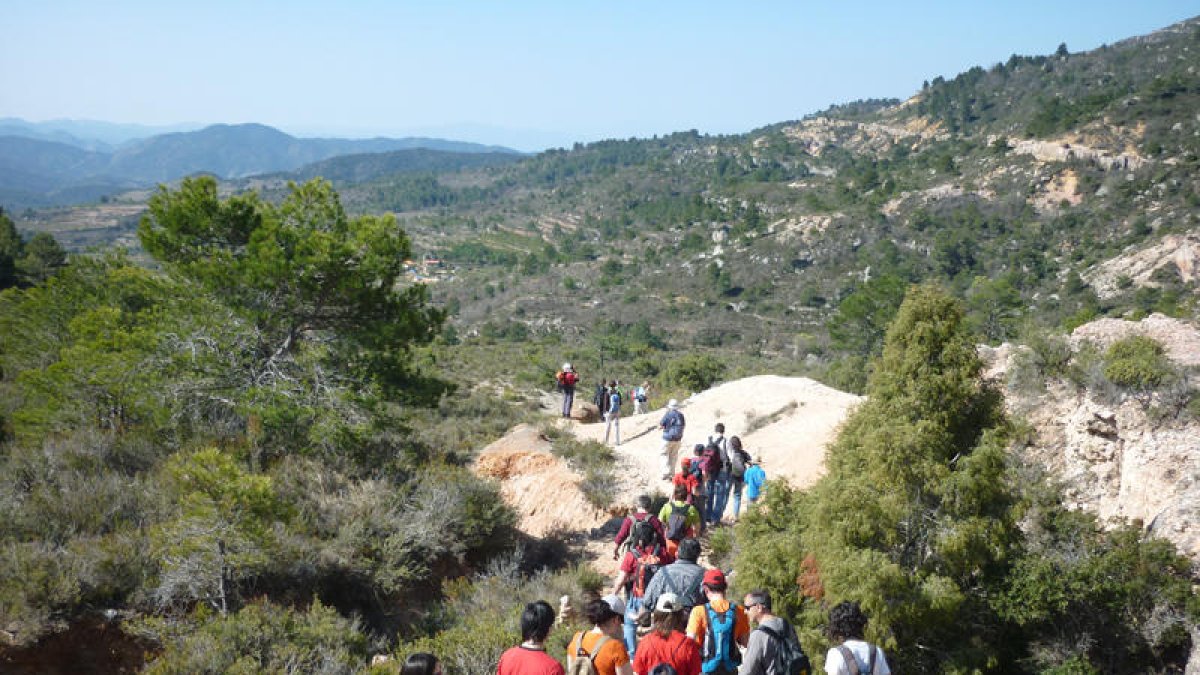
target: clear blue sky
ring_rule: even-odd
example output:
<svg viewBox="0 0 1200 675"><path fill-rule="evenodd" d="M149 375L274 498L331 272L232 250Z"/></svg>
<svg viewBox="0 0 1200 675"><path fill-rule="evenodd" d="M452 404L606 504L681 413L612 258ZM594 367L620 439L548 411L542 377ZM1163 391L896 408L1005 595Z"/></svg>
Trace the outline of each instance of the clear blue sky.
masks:
<svg viewBox="0 0 1200 675"><path fill-rule="evenodd" d="M1049 54L1063 41L1075 52L1152 31L1200 13L1200 0L1039 0L911 2L794 1L637 1L470 2L210 0L206 2L0 0L0 114L36 121L65 118L149 124L261 122L298 135L433 135L510 145L528 150L605 138L655 135L694 128L707 133L739 133L858 98L910 96L928 79L1006 60L1010 54Z"/></svg>

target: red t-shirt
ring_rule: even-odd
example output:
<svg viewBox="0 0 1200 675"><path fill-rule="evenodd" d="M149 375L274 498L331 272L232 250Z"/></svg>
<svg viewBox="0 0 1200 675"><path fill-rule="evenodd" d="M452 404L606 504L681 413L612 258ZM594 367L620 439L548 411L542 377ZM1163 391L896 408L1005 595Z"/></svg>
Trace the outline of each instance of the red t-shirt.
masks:
<svg viewBox="0 0 1200 675"><path fill-rule="evenodd" d="M566 675L562 665L543 651L518 646L509 649L504 652L498 664L497 675Z"/></svg>
<svg viewBox="0 0 1200 675"><path fill-rule="evenodd" d="M639 642L633 662L635 673L648 673L659 663L668 663L677 671L678 675L700 675L702 666L699 647L683 633L674 630L667 638L661 637L656 631L652 631Z"/></svg>

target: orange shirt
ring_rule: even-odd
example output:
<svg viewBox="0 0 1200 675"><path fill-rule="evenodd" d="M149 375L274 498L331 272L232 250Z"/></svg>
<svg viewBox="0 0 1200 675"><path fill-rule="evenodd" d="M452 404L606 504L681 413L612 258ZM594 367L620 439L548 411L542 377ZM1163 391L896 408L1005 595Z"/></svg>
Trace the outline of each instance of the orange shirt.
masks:
<svg viewBox="0 0 1200 675"><path fill-rule="evenodd" d="M631 662L623 640L610 638L600 648L593 663L599 675L615 675L617 667ZM568 647L568 663L575 658L581 635L583 648L589 655L593 653L596 645L603 635L594 631L588 631L575 635ZM590 658L585 655L578 658Z"/></svg>
<svg viewBox="0 0 1200 675"><path fill-rule="evenodd" d="M707 635L707 623L708 617L705 605L698 605L692 609L687 626L687 635L692 636L702 649ZM748 618L742 606L734 606L734 640L739 644L745 644L750 631ZM726 599L718 598L711 602L712 609L719 613L729 610L730 602Z"/></svg>

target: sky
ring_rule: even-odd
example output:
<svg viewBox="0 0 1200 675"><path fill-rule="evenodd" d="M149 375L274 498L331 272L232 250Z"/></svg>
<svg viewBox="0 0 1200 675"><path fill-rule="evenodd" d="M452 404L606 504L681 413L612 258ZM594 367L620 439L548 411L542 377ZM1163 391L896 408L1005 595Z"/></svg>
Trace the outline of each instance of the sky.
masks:
<svg viewBox="0 0 1200 675"><path fill-rule="evenodd" d="M0 116L39 121L65 118L154 125L258 122L301 136L431 136L504 145L528 151L611 138L646 137L693 129L710 134L734 134L801 117L835 104L866 98L908 98L927 80L1005 61L1011 55L1049 54L1064 42L1072 52L1089 50L1200 15L1200 0L949 0L934 2L815 0L722 2L658 0L459 1L349 0L322 2L259 0L208 0L204 2L0 0Z"/></svg>

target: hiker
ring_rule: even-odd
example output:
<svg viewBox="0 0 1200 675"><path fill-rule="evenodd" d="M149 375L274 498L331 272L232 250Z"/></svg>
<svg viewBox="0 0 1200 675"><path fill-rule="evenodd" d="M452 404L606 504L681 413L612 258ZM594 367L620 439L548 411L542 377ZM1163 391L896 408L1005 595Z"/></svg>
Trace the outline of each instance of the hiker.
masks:
<svg viewBox="0 0 1200 675"><path fill-rule="evenodd" d="M729 440L730 473L731 491L733 498L733 518L736 523L740 513L742 493L745 486L744 476L749 466L752 462L749 454L743 450L740 438L733 435Z"/></svg>
<svg viewBox="0 0 1200 675"><path fill-rule="evenodd" d="M419 652L408 655L400 671L400 675L443 675L443 669L435 656L429 653Z"/></svg>
<svg viewBox="0 0 1200 675"><path fill-rule="evenodd" d="M680 675L700 675L702 668L699 650L694 641L688 639L682 630L686 620L683 606L675 593L667 592L657 598L651 618L651 630L641 641L634 656L633 668L636 675L665 675L669 673ZM664 665L672 670L667 670Z"/></svg>
<svg viewBox="0 0 1200 675"><path fill-rule="evenodd" d="M635 533L640 527L640 523L646 523L653 531L655 535L655 542L665 547L666 543L665 531L662 522L650 511L653 501L649 495L641 495L636 499L635 512L624 519L614 541L613 560L618 558L622 545L629 541L631 546L638 538Z"/></svg>
<svg viewBox="0 0 1200 675"><path fill-rule="evenodd" d="M706 602L693 608L688 621L687 636L701 646L703 673L718 675L736 675L741 659L739 647L745 647L750 631L748 619L743 609L725 597L727 583L724 573L719 569L710 569L704 573L702 587Z"/></svg>
<svg viewBox="0 0 1200 675"><path fill-rule="evenodd" d="M610 431L615 429L615 446L620 446L620 434L619 425L622 396L615 379L610 382L608 393L608 405L605 416L607 422L605 432L604 443L607 444L609 439Z"/></svg>
<svg viewBox="0 0 1200 675"><path fill-rule="evenodd" d="M606 384L606 380L601 379L594 391L592 402L597 407L602 419L604 419L610 401L608 389Z"/></svg>
<svg viewBox="0 0 1200 675"><path fill-rule="evenodd" d="M556 375L556 379L559 391L563 392L562 417L569 418L573 404L576 385L579 379L570 362L563 364L562 369Z"/></svg>
<svg viewBox="0 0 1200 675"><path fill-rule="evenodd" d="M890 670L882 649L865 641L864 634L868 621L857 602L843 601L831 609L828 631L830 638L839 645L830 648L826 655L824 670L828 675L890 675Z"/></svg>
<svg viewBox="0 0 1200 675"><path fill-rule="evenodd" d="M672 470L675 465L686 422L684 416L678 409L679 405L677 399L670 399L667 405L668 411L664 414L659 426L663 430L662 463L662 474L663 480L671 480Z"/></svg>
<svg viewBox="0 0 1200 675"><path fill-rule="evenodd" d="M765 590L755 590L745 595L743 606L748 619L757 627L750 633L738 675L789 675L802 672L806 675L811 674L811 663L804 653L794 629L786 620L773 614L770 594Z"/></svg>
<svg viewBox="0 0 1200 675"><path fill-rule="evenodd" d="M619 573L612 587L612 594L617 595L624 589L626 596L626 610L624 619L623 632L626 648L632 653L636 648L637 620L642 611L645 593L654 576L661 568L674 560L661 537L663 533L654 531L649 524L650 519L657 523L657 518L647 513L648 518L634 522L629 539L630 545L619 565ZM643 495L639 500L639 510L643 503L648 508L650 501L648 496Z"/></svg>
<svg viewBox="0 0 1200 675"><path fill-rule="evenodd" d="M640 415L646 412L646 404L648 400L649 385L648 381L644 381L642 384L635 388L633 392L634 410L634 415Z"/></svg>
<svg viewBox="0 0 1200 675"><path fill-rule="evenodd" d="M693 455L691 463L691 470L696 479L696 484L693 490L693 498L692 502L697 508L700 514L700 526L699 530L701 534L705 531L708 522L707 513L707 491L709 479L709 459L706 455L707 446L703 444L696 444L693 449Z"/></svg>
<svg viewBox="0 0 1200 675"><path fill-rule="evenodd" d="M697 564L701 549L700 542L694 538L688 537L679 543L674 562L661 568L654 576L647 587L643 600L643 608L656 606L659 596L668 592L676 594L682 606L690 612L691 608L704 602L701 588L704 572L704 568Z"/></svg>
<svg viewBox="0 0 1200 675"><path fill-rule="evenodd" d="M724 434L725 430L723 423L717 423L714 428L714 434L708 438L708 445L717 447L719 466L711 483L706 487L708 522L712 524L719 523L722 519L728 500L731 487L731 461L729 453L728 442Z"/></svg>
<svg viewBox="0 0 1200 675"><path fill-rule="evenodd" d="M545 652L545 642L555 621L554 609L544 601L540 600L526 605L521 615L520 622L523 642L518 646L510 648L503 653L498 664L497 675L566 675L563 667Z"/></svg>
<svg viewBox="0 0 1200 675"><path fill-rule="evenodd" d="M696 536L702 523L701 516L696 506L687 501L687 485L678 484L674 486L672 499L665 503L658 514L658 520L664 524L664 532L667 542L667 550L673 555L677 555L676 551L681 542L687 538Z"/></svg>
<svg viewBox="0 0 1200 675"><path fill-rule="evenodd" d="M766 488L766 477L765 472L762 467L763 461L761 455L755 459L747 469L744 478L747 499L751 505L755 505Z"/></svg>
<svg viewBox="0 0 1200 675"><path fill-rule="evenodd" d="M567 647L568 672L572 674L621 675L632 675L633 671L629 654L622 639L622 624L626 609L624 602L616 594L590 601L584 609L585 618L594 626L591 630L576 633Z"/></svg>
<svg viewBox="0 0 1200 675"><path fill-rule="evenodd" d="M700 479L696 473L692 471L692 458L685 457L680 460L681 464L680 471L672 477L672 482L674 486L682 485L686 487L687 491L686 501L690 504L695 505L699 508L695 500L695 495L699 490Z"/></svg>

